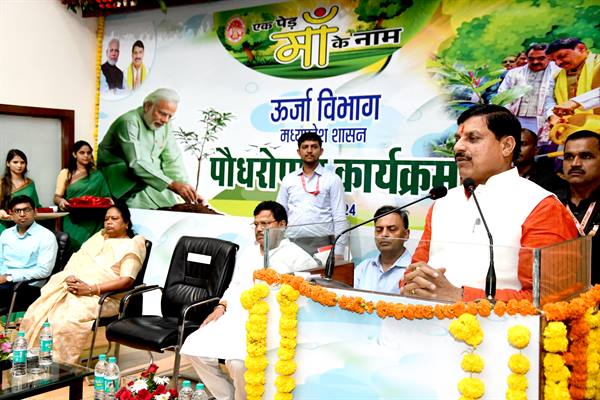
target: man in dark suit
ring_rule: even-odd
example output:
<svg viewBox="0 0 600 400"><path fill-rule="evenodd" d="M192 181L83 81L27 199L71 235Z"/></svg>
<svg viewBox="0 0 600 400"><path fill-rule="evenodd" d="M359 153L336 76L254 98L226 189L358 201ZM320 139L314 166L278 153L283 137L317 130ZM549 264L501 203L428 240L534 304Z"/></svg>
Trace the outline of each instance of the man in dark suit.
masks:
<svg viewBox="0 0 600 400"><path fill-rule="evenodd" d="M116 65L118 61L119 55L120 49L119 51L120 44L119 39L114 38L109 41L108 46L106 50L107 61L101 66L102 72L106 80L109 89L123 89L123 73Z"/></svg>

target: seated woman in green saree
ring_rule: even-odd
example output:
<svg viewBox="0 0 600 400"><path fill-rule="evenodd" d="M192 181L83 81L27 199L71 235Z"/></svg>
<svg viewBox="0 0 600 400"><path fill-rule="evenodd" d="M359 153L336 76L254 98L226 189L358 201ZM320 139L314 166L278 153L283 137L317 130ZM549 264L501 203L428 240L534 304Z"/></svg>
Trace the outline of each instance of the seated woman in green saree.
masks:
<svg viewBox="0 0 600 400"><path fill-rule="evenodd" d="M84 196L110 197L109 188L102 174L94 168L93 152L90 144L85 141L78 141L74 144L69 162L68 168L61 170L57 178L54 201L60 210L71 212L63 220L63 230L69 234L73 250L77 251L86 240L102 229L105 210L91 209L72 209L68 199Z"/></svg>
<svg viewBox="0 0 600 400"><path fill-rule="evenodd" d="M34 182L30 179L26 177L27 169L27 156L20 150L16 149L12 149L7 152L5 173L0 181L0 233L9 227L14 225L7 212L7 206L11 198L18 195L26 195L34 201L36 209L40 204Z"/></svg>

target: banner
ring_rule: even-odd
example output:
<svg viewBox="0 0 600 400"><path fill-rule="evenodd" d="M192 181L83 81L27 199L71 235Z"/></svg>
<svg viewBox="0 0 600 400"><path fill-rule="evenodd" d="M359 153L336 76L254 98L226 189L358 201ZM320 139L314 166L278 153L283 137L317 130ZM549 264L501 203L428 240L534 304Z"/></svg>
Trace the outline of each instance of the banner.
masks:
<svg viewBox="0 0 600 400"><path fill-rule="evenodd" d="M234 216L249 216L258 201L275 199L281 178L300 167L296 139L304 132L314 131L323 139L323 164L341 177L346 195L346 210L352 222L370 217L381 204L402 205L440 184L452 188L459 183L452 152L457 115L471 104L491 102L497 91L507 56L515 57L533 42L550 42L558 37L579 36L594 53L600 40L596 26L599 16L597 1L580 1L565 7L554 1L493 1L477 7L466 1L309 0L275 3L247 2L255 6L242 9L218 10L218 6L194 5L170 8L167 14L155 11L107 17L105 27L98 141L102 140L111 123L123 113L141 106L145 96L159 87L171 87L182 96L171 126L187 166L188 179L218 212ZM232 114L222 130L208 134L201 110ZM412 228L422 227L428 203L412 209ZM507 103L513 99L507 94L496 101Z"/></svg>

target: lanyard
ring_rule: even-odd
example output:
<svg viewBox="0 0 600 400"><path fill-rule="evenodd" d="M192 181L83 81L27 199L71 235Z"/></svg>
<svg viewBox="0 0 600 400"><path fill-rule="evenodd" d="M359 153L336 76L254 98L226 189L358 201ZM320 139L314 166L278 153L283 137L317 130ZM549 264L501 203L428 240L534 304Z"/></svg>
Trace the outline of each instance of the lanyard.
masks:
<svg viewBox="0 0 600 400"><path fill-rule="evenodd" d="M594 225L592 229L591 229L587 235L585 232L585 228L590 218L595 206L596 202L594 200L589 206L581 222L577 220L577 219L571 210L567 203L567 209L577 228L581 236L586 236L588 235L593 237L598 230L598 224Z"/></svg>
<svg viewBox="0 0 600 400"><path fill-rule="evenodd" d="M303 188L305 192L314 196L316 196L320 193L319 189L320 175L317 174L317 180L316 187L315 191L308 191L306 187L306 182L304 177L304 173L302 173L301 176L301 180Z"/></svg>

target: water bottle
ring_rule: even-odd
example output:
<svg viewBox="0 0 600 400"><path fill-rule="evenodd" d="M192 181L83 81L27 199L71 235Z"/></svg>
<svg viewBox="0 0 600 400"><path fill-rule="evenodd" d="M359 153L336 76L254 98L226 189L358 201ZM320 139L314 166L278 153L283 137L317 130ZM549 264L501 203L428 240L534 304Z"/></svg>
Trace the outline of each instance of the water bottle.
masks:
<svg viewBox="0 0 600 400"><path fill-rule="evenodd" d="M183 380L182 385L180 390L178 399L181 400L192 400L192 397L194 393L189 380Z"/></svg>
<svg viewBox="0 0 600 400"><path fill-rule="evenodd" d="M192 400L207 400L209 399L208 395L205 391L205 387L203 383L197 383L196 385L196 389L192 397Z"/></svg>
<svg viewBox="0 0 600 400"><path fill-rule="evenodd" d="M116 392L119 390L120 372L119 368L116 362L116 357L109 357L108 365L106 367L104 377L104 392L106 400L114 400Z"/></svg>
<svg viewBox="0 0 600 400"><path fill-rule="evenodd" d="M105 400L104 391L104 380L105 372L107 364L106 359L106 354L102 354L98 356L98 361L95 367L94 376L94 400Z"/></svg>
<svg viewBox="0 0 600 400"><path fill-rule="evenodd" d="M25 336L25 331L19 331L16 339L13 345L13 362L12 375L16 377L22 376L26 375L27 371L27 341L24 336Z"/></svg>
<svg viewBox="0 0 600 400"><path fill-rule="evenodd" d="M53 360L52 354L53 344L53 340L51 327L49 322L45 322L40 333L40 343L39 366L48 366L52 364Z"/></svg>

